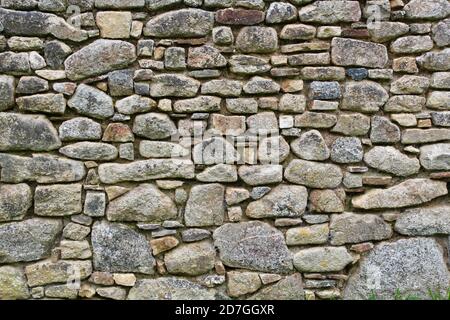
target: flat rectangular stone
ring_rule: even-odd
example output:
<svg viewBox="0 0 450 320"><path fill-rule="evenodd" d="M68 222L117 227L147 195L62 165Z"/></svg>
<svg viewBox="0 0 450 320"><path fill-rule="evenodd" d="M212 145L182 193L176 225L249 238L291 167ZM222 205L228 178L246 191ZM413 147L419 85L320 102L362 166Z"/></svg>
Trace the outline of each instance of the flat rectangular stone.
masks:
<svg viewBox="0 0 450 320"><path fill-rule="evenodd" d="M173 159L152 159L139 161L126 164L110 163L100 164L98 171L101 182L108 184L112 184L127 181L143 181L167 178L172 178L193 179L195 176L195 170L194 165L191 160Z"/></svg>

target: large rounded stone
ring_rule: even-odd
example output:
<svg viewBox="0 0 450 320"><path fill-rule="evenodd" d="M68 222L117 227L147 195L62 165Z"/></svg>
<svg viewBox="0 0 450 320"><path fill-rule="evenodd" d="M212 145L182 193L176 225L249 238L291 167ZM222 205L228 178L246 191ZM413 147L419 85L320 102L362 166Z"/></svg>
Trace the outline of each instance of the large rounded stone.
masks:
<svg viewBox="0 0 450 320"><path fill-rule="evenodd" d="M215 230L213 236L215 245L219 250L220 257L224 264L231 267L247 269L266 272L287 273L292 270L292 259L291 254L287 248L285 243L283 234L276 229L265 223L256 221L245 222L234 224L226 224Z"/></svg>
<svg viewBox="0 0 450 320"><path fill-rule="evenodd" d="M419 238L410 239L403 239L389 243L382 243L376 246L361 262L359 267L352 273L344 290L343 295L344 299L359 299L364 300L375 294L378 299L395 299L396 294L409 295L421 299L431 299L429 290L445 294L448 288L449 274L443 256L442 249L433 239Z"/></svg>
<svg viewBox="0 0 450 320"><path fill-rule="evenodd" d="M68 102L69 107L73 108L80 114L99 119L105 119L111 117L114 113L114 109L113 102L112 98L102 91L93 87L84 84L80 84L77 89L75 93L72 97Z"/></svg>
<svg viewBox="0 0 450 320"><path fill-rule="evenodd" d="M301 272L335 272L343 270L347 265L353 261L352 257L345 247L315 247L313 248L303 249L294 254L293 262L296 269Z"/></svg>
<svg viewBox="0 0 450 320"><path fill-rule="evenodd" d="M73 144L68 145L60 148L59 152L70 158L85 160L102 161L108 161L116 159L118 155L118 149L112 145L104 143L90 142L85 142L80 142Z"/></svg>
<svg viewBox="0 0 450 320"><path fill-rule="evenodd" d="M306 160L315 160L320 161L328 159L330 155L330 151L325 141L319 131L315 130L311 130L305 133L304 133L297 139L291 142L291 147L294 154L299 157Z"/></svg>
<svg viewBox="0 0 450 320"><path fill-rule="evenodd" d="M296 217L300 216L304 213L307 203L308 194L306 188L302 186L297 186L281 185L274 188L270 193L259 200L252 202L247 206L246 215L252 218L267 218L290 217Z"/></svg>
<svg viewBox="0 0 450 320"><path fill-rule="evenodd" d="M336 139L333 144L331 148L331 161L338 163L356 163L362 161L363 157L363 148L361 142L359 138L351 137L341 137Z"/></svg>
<svg viewBox="0 0 450 320"><path fill-rule="evenodd" d="M399 176L409 176L418 173L420 168L420 164L417 158L408 157L408 156L402 153L393 147L388 146L384 147L378 146L373 148L368 152L364 155L364 160L370 167Z"/></svg>
<svg viewBox="0 0 450 320"><path fill-rule="evenodd" d="M130 221L153 222L162 222L165 220L175 219L177 216L177 209L173 201L156 187L150 184L142 184L124 195L111 201L107 209L106 214L109 221Z"/></svg>
<svg viewBox="0 0 450 320"><path fill-rule="evenodd" d="M101 221L94 224L91 235L93 252L94 269L98 271L113 272L134 272L146 274L153 274L154 270L155 260L151 253L151 248L149 243L144 235L138 233L131 228L122 224L112 223Z"/></svg>
<svg viewBox="0 0 450 320"><path fill-rule="evenodd" d="M182 9L159 14L148 21L144 29L144 35L147 36L161 38L183 38L200 37L208 35L212 30L214 23L214 13L198 9Z"/></svg>
<svg viewBox="0 0 450 320"><path fill-rule="evenodd" d="M12 113L0 113L0 151L48 151L57 149L62 145L57 132L53 125L46 117L38 115L28 115Z"/></svg>
<svg viewBox="0 0 450 320"><path fill-rule="evenodd" d="M215 259L216 253L213 244L208 240L197 242L183 245L176 248L165 254L164 259L164 263L169 273L174 274L186 275L191 276L204 274L214 268Z"/></svg>
<svg viewBox="0 0 450 320"><path fill-rule="evenodd" d="M137 135L147 138L152 139L164 139L176 134L177 133L177 129L175 125L168 115L160 113L149 113L145 114L136 116L133 127L133 132Z"/></svg>
<svg viewBox="0 0 450 320"><path fill-rule="evenodd" d="M136 49L134 45L125 41L115 40L108 40L100 39L84 47L67 58L64 64L68 79L79 80L89 77L103 74L113 70L125 67L136 60Z"/></svg>
<svg viewBox="0 0 450 320"><path fill-rule="evenodd" d="M242 28L238 35L236 39L236 46L241 52L246 53L270 53L276 51L278 47L278 36L276 30L272 28L268 27L258 27L246 27Z"/></svg>
<svg viewBox="0 0 450 320"><path fill-rule="evenodd" d="M304 185L311 188L320 188L318 189L334 188L338 187L343 179L343 175L341 170L337 165L307 161L298 159L294 159L289 164L285 170L285 178L289 181L296 184Z"/></svg>
<svg viewBox="0 0 450 320"><path fill-rule="evenodd" d="M221 225L224 220L224 214L225 210L224 205L224 196L225 188L219 184L205 184L203 185L199 185L192 187L189 198L186 204L185 213L185 222L187 226L204 226Z"/></svg>
<svg viewBox="0 0 450 320"><path fill-rule="evenodd" d="M373 68L382 68L388 63L388 56L387 49L384 45L364 41L345 38L333 38L332 43L331 57L334 64L342 66L359 66Z"/></svg>
<svg viewBox="0 0 450 320"><path fill-rule="evenodd" d="M26 214L28 210L32 205L33 197L31 189L28 185L23 183L21 184L10 184L12 185L4 184L0 185L0 222L10 221L15 220L21 220Z"/></svg>
<svg viewBox="0 0 450 320"><path fill-rule="evenodd" d="M371 113L376 112L389 100L389 95L387 91L379 84L375 82L371 81L363 80L365 81L351 81L347 82L345 86L341 108L344 110L349 110L361 112L366 113Z"/></svg>

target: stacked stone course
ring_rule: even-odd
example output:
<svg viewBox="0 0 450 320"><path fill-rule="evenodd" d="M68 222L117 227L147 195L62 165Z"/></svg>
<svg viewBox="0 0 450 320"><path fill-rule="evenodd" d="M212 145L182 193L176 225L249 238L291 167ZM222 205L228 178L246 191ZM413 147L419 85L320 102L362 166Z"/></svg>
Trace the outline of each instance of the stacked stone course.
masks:
<svg viewBox="0 0 450 320"><path fill-rule="evenodd" d="M449 261L450 207L450 0L287 0L2 0L0 8L0 299L311 299L392 299L398 293L423 299L431 298L430 291L444 295L450 287Z"/></svg>

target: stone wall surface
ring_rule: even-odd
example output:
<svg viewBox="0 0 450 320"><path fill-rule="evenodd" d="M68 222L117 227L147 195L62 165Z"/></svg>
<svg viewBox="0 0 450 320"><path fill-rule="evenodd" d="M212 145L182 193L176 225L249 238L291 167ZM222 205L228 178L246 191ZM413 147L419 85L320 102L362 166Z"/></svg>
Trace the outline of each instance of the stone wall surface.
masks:
<svg viewBox="0 0 450 320"><path fill-rule="evenodd" d="M0 299L366 299L391 299L400 296L427 299L445 294L449 288L450 182L450 0L325 0L2 0L0 10Z"/></svg>

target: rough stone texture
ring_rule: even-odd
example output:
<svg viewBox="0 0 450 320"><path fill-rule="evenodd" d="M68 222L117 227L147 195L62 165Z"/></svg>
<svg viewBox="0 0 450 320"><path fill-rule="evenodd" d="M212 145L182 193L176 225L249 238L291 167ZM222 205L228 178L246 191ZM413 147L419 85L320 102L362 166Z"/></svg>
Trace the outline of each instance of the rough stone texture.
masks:
<svg viewBox="0 0 450 320"><path fill-rule="evenodd" d="M62 221L37 218L33 218L22 222L15 222L0 225L0 263L6 263L28 261L34 261L48 257L53 246L62 229Z"/></svg>
<svg viewBox="0 0 450 320"><path fill-rule="evenodd" d="M109 221L129 221L152 222L159 222L176 218L177 214L176 206L172 200L155 186L151 184L141 184L141 185L110 202L107 209L106 214Z"/></svg>
<svg viewBox="0 0 450 320"><path fill-rule="evenodd" d="M292 269L291 253L288 250L284 241L284 237L281 232L267 224L262 222L253 221L251 222L244 222L236 224L226 224L215 230L213 236L215 246L218 248L220 257L224 264L231 267L244 268L257 271L283 273L288 272Z"/></svg>
<svg viewBox="0 0 450 320"><path fill-rule="evenodd" d="M124 41L116 40L96 40L96 41L76 52L67 58L64 64L68 78L72 80L80 80L91 76L100 75L112 70L127 66L128 65L136 60L136 50L133 44Z"/></svg>
<svg viewBox="0 0 450 320"><path fill-rule="evenodd" d="M142 234L138 233L129 227L121 224L109 223L104 221L95 223L92 230L93 261L95 270L110 272L136 272L146 274L153 274L154 270L155 260L152 255L150 245Z"/></svg>
<svg viewBox="0 0 450 320"><path fill-rule="evenodd" d="M421 179L410 179L387 189L373 189L360 196L354 197L352 201L353 206L357 208L368 209L391 208L398 208L421 204L428 202L435 198L448 194L445 182L427 179Z"/></svg>
<svg viewBox="0 0 450 320"><path fill-rule="evenodd" d="M450 234L450 213L448 205L441 205L439 206L435 206L424 208L415 208L406 210L401 213L395 224L395 230L402 235L419 236L428 236L438 234Z"/></svg>
<svg viewBox="0 0 450 320"><path fill-rule="evenodd" d="M376 241L388 239L392 236L393 232L391 226L384 221L381 217L376 215L366 214L343 213L338 215L333 215L330 224L330 236L332 245L341 245L349 243L359 243L369 241Z"/></svg>
<svg viewBox="0 0 450 320"><path fill-rule="evenodd" d="M270 299L331 299L392 297L418 280L412 291L424 293L446 270L439 263L448 258L450 150L450 2L446 0L110 0L2 0L0 13L0 299ZM406 273L387 267L378 278L385 287L380 294L349 284L383 240L390 249L389 255ZM445 252L427 250L421 257L433 256L433 270L409 265L418 259L408 246L395 246L400 241L413 241L417 235L439 243ZM378 277L376 269L366 273Z"/></svg>
<svg viewBox="0 0 450 320"><path fill-rule="evenodd" d="M297 217L303 214L307 203L307 192L305 187L299 186L281 185L273 189L268 194L261 199L251 203L247 206L246 213L247 216L253 218L268 218L291 217Z"/></svg>
<svg viewBox="0 0 450 320"><path fill-rule="evenodd" d="M382 243L378 245L361 261L360 265L352 274L344 290L344 298L349 299L359 299L364 300L368 298L373 291L379 299L394 299L394 294L397 290L401 295L411 295L421 299L430 299L429 291L444 293L448 285L449 277L448 270L442 256L442 250L435 240L422 238L413 238L409 239L403 239L390 243ZM390 275L385 278L386 274Z"/></svg>

